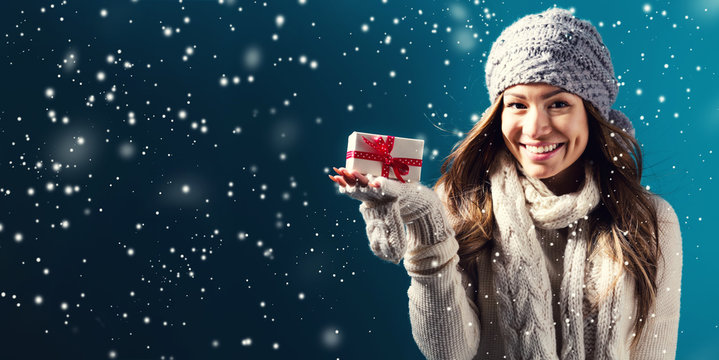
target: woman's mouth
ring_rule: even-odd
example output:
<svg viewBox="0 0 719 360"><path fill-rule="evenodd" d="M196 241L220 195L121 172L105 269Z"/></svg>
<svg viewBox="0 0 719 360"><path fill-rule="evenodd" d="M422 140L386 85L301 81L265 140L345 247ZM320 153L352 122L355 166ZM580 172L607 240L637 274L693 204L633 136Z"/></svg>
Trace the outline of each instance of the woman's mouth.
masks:
<svg viewBox="0 0 719 360"><path fill-rule="evenodd" d="M525 150L529 158L533 160L538 161L545 160L551 158L555 154L563 147L565 143L559 143L536 145L538 146L533 145L521 144L520 142L521 147Z"/></svg>

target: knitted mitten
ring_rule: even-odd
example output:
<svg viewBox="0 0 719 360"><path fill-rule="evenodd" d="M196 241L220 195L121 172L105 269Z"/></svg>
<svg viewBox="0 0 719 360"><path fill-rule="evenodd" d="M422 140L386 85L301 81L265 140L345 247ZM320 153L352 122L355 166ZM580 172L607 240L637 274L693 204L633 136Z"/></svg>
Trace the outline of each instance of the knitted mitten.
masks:
<svg viewBox="0 0 719 360"><path fill-rule="evenodd" d="M360 206L360 211L366 223L367 235L370 241L370 248L378 257L398 264L408 248L412 249L420 245L432 245L444 240L451 231L442 214L442 204L434 191L418 183L402 183L382 177L373 177L369 175L370 181L374 181L380 184L380 188L354 186L340 187L340 192L363 202ZM409 244L405 237L404 224L410 227L410 232L416 229L420 233L416 236L410 236Z"/></svg>

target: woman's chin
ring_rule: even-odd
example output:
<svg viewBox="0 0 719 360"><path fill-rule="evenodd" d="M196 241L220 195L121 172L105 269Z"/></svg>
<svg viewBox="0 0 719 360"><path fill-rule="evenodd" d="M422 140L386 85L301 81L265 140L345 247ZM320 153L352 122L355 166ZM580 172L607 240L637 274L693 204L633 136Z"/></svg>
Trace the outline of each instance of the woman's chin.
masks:
<svg viewBox="0 0 719 360"><path fill-rule="evenodd" d="M549 167L540 165L533 164L523 164L523 173L527 176L538 179L546 179L554 176L558 173L553 169Z"/></svg>

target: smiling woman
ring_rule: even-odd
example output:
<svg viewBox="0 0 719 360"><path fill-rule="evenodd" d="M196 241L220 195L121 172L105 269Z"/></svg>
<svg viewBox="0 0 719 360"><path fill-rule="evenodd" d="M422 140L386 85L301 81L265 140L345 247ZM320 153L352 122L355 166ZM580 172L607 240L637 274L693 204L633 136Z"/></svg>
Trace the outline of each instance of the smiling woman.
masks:
<svg viewBox="0 0 719 360"><path fill-rule="evenodd" d="M503 99L504 107L501 114L502 132L505 145L522 167L525 175L544 180L545 184L558 196L576 190L584 173L582 164L577 161L583 153L587 145L589 133L586 111L581 98L558 87L541 84L522 84L513 86L504 92Z"/></svg>
<svg viewBox="0 0 719 360"><path fill-rule="evenodd" d="M524 17L505 29L494 44L486 62L486 80L492 105L445 161L434 192L419 184L403 184L381 177L376 179L337 168L340 191L363 202L360 206L372 250L382 258L397 262L403 257L405 268L412 279L408 294L413 336L425 356L432 359L672 359L675 353L678 327L682 262L681 236L677 217L669 204L640 185L643 158L630 121L619 111L611 109L618 91L610 56L595 27L564 10L554 9Z"/></svg>

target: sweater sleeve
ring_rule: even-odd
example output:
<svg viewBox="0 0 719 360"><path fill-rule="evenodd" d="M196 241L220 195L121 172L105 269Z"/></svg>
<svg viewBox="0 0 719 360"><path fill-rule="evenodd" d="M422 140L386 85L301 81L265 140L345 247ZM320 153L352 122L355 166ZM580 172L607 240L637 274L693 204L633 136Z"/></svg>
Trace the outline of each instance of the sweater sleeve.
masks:
<svg viewBox="0 0 719 360"><path fill-rule="evenodd" d="M366 225L366 231L369 242L370 248L377 257L398 264L404 255L406 248L405 230L399 211L399 205L397 201L379 203L363 202L359 208Z"/></svg>
<svg viewBox="0 0 719 360"><path fill-rule="evenodd" d="M663 199L656 197L655 202L657 211L659 230L659 244L661 252L657 272L657 294L653 311L649 314L646 325L641 335L639 342L632 352L631 359L635 360L664 359L675 359L679 319L682 264L682 241L678 219L672 207Z"/></svg>
<svg viewBox="0 0 719 360"><path fill-rule="evenodd" d="M419 348L427 359L472 359L476 354L479 346L480 326L478 319L478 311L472 295L476 286L468 283L466 275L457 266L459 259L457 254L458 244L443 207L407 223L408 250L403 264L411 277L411 284L408 290L410 318L413 336Z"/></svg>

